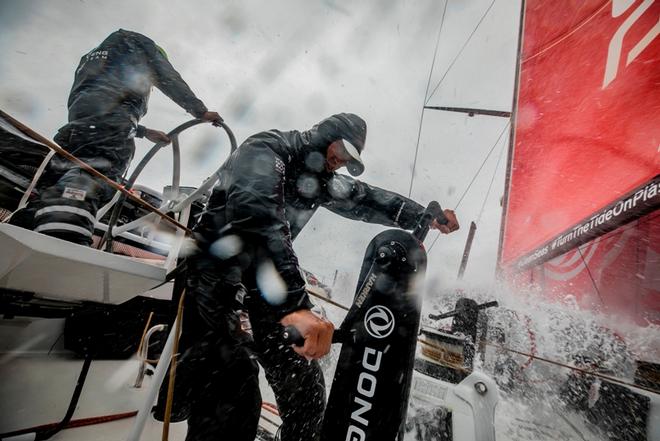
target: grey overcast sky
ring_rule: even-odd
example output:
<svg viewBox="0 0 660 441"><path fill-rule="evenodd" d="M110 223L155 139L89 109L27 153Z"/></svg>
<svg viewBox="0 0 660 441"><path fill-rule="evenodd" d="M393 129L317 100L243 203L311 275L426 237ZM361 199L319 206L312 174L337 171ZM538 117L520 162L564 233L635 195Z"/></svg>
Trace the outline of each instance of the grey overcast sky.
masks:
<svg viewBox="0 0 660 441"><path fill-rule="evenodd" d="M66 101L78 59L116 29L123 28L146 34L164 48L176 69L208 107L221 113L240 141L254 133L269 128L304 130L331 114L345 111L359 114L369 123L363 181L408 195L422 106L446 1L440 0L370 0L194 1L0 0L0 81L0 107L49 138L66 120ZM430 89L445 77L428 104L511 110L520 8L520 0L448 0ZM506 119L429 111L425 112L411 197L424 205L436 198L445 209L454 207L507 123ZM371 238L383 228L347 221L321 209L294 245L303 265L331 284L335 269L340 270L337 299L350 299L364 251ZM428 275L440 287L454 282L470 221L478 218L501 150L509 142L507 131L456 211L464 228L454 235L441 237L430 252ZM492 282L497 248L505 160L503 156L480 221L466 280L478 285ZM182 182L193 187L214 171L227 156L229 145L221 130L201 126L181 136L184 163ZM182 109L155 90L143 125L166 131L191 118ZM169 152L163 150L143 174L140 183L159 190L166 184L171 164ZM491 8L460 57L452 62L487 9ZM138 140L137 159L151 147L146 141ZM437 235L433 231L427 240L428 246Z"/></svg>

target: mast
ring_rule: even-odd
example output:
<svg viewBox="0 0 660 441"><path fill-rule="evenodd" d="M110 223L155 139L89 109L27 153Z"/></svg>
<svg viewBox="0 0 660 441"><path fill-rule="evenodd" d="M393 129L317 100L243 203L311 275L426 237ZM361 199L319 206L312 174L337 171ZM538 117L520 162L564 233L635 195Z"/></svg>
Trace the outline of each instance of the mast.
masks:
<svg viewBox="0 0 660 441"><path fill-rule="evenodd" d="M474 237L477 228L476 223L472 220L470 227L463 254L457 278L460 280L462 279L466 268Z"/></svg>
<svg viewBox="0 0 660 441"><path fill-rule="evenodd" d="M504 194L502 200L502 210L496 267L496 274L501 273L501 267L502 249L506 219L506 214L508 203L511 171L515 142L515 122L517 110L519 91L519 87L522 53L522 38L524 30L524 21L526 4L525 0L521 0L520 19L517 56L516 65L516 70L514 80L514 90L512 108L509 142L509 147L507 155L507 164L505 178Z"/></svg>

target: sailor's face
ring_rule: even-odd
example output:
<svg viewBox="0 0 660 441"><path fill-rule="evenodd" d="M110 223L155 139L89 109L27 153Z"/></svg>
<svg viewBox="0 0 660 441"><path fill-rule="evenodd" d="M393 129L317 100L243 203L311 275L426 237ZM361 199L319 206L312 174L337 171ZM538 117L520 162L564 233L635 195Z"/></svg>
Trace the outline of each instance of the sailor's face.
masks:
<svg viewBox="0 0 660 441"><path fill-rule="evenodd" d="M334 141L328 148L326 155L326 162L325 166L327 172L333 172L346 165L351 159L351 157L345 149L343 141L341 140Z"/></svg>

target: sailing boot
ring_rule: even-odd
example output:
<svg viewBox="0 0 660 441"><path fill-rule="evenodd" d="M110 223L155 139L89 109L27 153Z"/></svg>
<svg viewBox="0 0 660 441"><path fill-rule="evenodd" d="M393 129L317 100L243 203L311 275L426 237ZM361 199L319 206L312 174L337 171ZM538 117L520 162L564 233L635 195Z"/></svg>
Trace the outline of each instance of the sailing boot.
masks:
<svg viewBox="0 0 660 441"><path fill-rule="evenodd" d="M35 208L29 205L25 207L15 211L7 221L8 224L18 226L30 230L34 230L34 222Z"/></svg>
<svg viewBox="0 0 660 441"><path fill-rule="evenodd" d="M84 171L78 168L73 168L65 173L54 185L43 190L34 205L34 231L86 246L91 245L95 222L95 218L103 188L97 181Z"/></svg>

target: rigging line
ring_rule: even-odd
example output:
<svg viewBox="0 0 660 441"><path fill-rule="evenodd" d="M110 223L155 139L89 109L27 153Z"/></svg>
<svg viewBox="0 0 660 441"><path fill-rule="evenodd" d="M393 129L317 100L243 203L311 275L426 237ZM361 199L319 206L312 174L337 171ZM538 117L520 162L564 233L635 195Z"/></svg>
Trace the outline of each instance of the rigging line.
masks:
<svg viewBox="0 0 660 441"><path fill-rule="evenodd" d="M424 102L427 99L433 72L438 50L440 38L443 27L446 14L446 10L448 2L448 0L446 0L444 6L439 29L434 50L434 55L432 61L431 68L429 74L429 79L428 77L424 98Z"/></svg>
<svg viewBox="0 0 660 441"><path fill-rule="evenodd" d="M480 220L485 208L485 206L492 188L497 172L500 163L503 156L504 149L505 145L503 145L500 152L490 183L485 197L478 215L477 219L475 223L478 224L480 223Z"/></svg>
<svg viewBox="0 0 660 441"><path fill-rule="evenodd" d="M307 291L308 294L312 296L322 300L330 304L346 311L348 311L350 308L346 306L339 303L333 301L328 298L310 291Z"/></svg>
<svg viewBox="0 0 660 441"><path fill-rule="evenodd" d="M581 248L587 244L583 244L576 247L577 250L587 271L587 273L598 296L600 301L604 306L604 302L602 296L593 276L591 272L588 264L582 252ZM624 226L622 226L612 231L621 233L635 227L639 225L639 219ZM654 216L649 218L648 221L652 220L659 215ZM604 235L598 237L604 237Z"/></svg>
<svg viewBox="0 0 660 441"><path fill-rule="evenodd" d="M508 120L507 123L499 135L496 141L491 148L484 160L468 185L466 189L459 200L454 208L454 210L458 209L462 201L473 184L489 158L492 153L502 137L510 125L511 120Z"/></svg>
<svg viewBox="0 0 660 441"><path fill-rule="evenodd" d="M588 23L593 19L603 10L611 3L611 0L606 0L603 5L599 7L596 11L586 18L574 28L556 38L545 46L540 49L535 53L526 58L521 60L521 64L525 63L530 60L539 56L554 47L568 38Z"/></svg>
<svg viewBox="0 0 660 441"><path fill-rule="evenodd" d="M51 346L47 354L49 357L55 346L59 341L64 334L64 332L61 332L58 336L54 343Z"/></svg>
<svg viewBox="0 0 660 441"><path fill-rule="evenodd" d="M579 254L581 258L590 279L602 305L604 305L603 299L592 274L586 260L583 255L582 251L581 250L579 245L578 247L576 247Z"/></svg>
<svg viewBox="0 0 660 441"><path fill-rule="evenodd" d="M513 349L490 341L486 341L485 345L492 347L511 353L529 357L529 358L564 368L584 374L593 376L609 382L616 383L630 388L642 390L658 395L658 391L650 388L623 380L612 376L599 373L599 372L571 365L535 355ZM418 338L417 341L427 346L443 351L445 350L444 348L422 340ZM456 368L457 366L443 362L441 364ZM468 371L473 371L473 369L462 368Z"/></svg>
<svg viewBox="0 0 660 441"><path fill-rule="evenodd" d="M458 59L477 30L494 4L496 0L493 0L480 19L476 26L471 33L455 57L452 61L447 69L436 86L431 93L426 99L425 106L430 100L430 99L442 83L452 67Z"/></svg>
<svg viewBox="0 0 660 441"><path fill-rule="evenodd" d="M658 395L658 391L644 386L633 383L608 375L595 371L571 365L532 354L516 350L491 341L486 340L485 345L511 353L528 357L532 359L540 361L584 374L593 376L609 382L616 383L627 387L646 391ZM425 346L444 352L446 349L433 343L418 338L417 342ZM470 373L475 370L443 361L439 364Z"/></svg>
<svg viewBox="0 0 660 441"><path fill-rule="evenodd" d="M491 341L486 341L486 345L497 348L508 352L517 354L558 366L586 374L595 376L605 380L621 384L632 388L636 388L657 394L657 391L643 386L623 381L611 376L605 375L592 371L545 358L537 355L515 350ZM348 311L350 308L346 306L333 302L325 297L310 292L308 293L322 300ZM430 347L434 347L442 350L442 348L419 338L417 338L417 342Z"/></svg>
<svg viewBox="0 0 660 441"><path fill-rule="evenodd" d="M433 57L426 88L424 98L424 104L422 107L415 150L411 179L409 188L408 197L411 196L418 154L425 109L425 106L427 98L436 59L441 33L443 27L448 0L446 0L443 11L440 25L438 33Z"/></svg>
<svg viewBox="0 0 660 441"><path fill-rule="evenodd" d="M463 194L454 208L455 211L459 206L465 196L469 190L487 161L502 137L505 132L510 125L510 121L509 119L504 128L501 132L496 141L491 148L486 157L477 171L466 189ZM431 251L441 234L439 231L438 233L430 246L427 251L428 254Z"/></svg>
<svg viewBox="0 0 660 441"><path fill-rule="evenodd" d="M588 375L594 376L609 382L616 383L632 388L643 390L654 394L659 395L658 391L644 386L628 382L609 375L602 374L595 371L582 368L553 360L513 349L490 341L486 341L486 345L512 353L525 356L551 364Z"/></svg>
<svg viewBox="0 0 660 441"><path fill-rule="evenodd" d="M82 427L106 423L128 418L131 418L137 415L137 411L131 411L122 413L98 416L78 419L73 419L62 428L67 429ZM30 434L34 436L36 432L43 432L47 430L51 430L57 427L59 423L49 423L5 433L0 434L0 439L8 439L22 435ZM22 438L25 439L36 439L32 437L33 438Z"/></svg>
<svg viewBox="0 0 660 441"><path fill-rule="evenodd" d="M429 247L427 254L430 253L431 250L434 246L441 234L441 232L438 232L435 238Z"/></svg>

